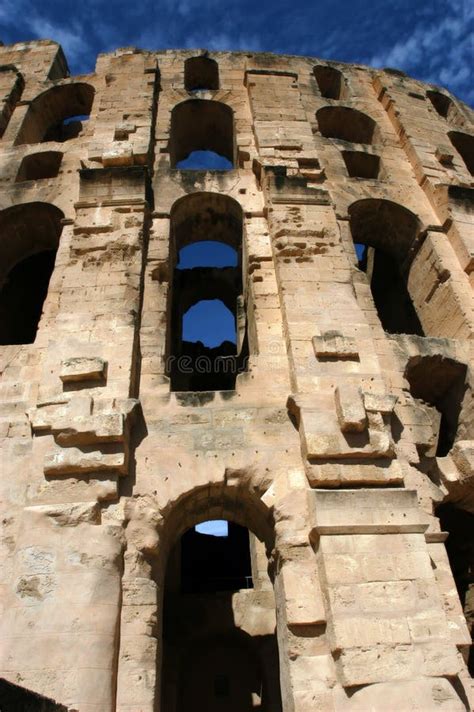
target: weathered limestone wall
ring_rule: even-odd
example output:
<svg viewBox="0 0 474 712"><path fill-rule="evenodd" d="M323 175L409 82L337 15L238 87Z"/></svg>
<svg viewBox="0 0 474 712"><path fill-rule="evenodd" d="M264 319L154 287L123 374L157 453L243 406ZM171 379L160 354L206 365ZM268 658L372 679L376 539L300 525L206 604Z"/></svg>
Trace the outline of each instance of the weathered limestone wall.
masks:
<svg viewBox="0 0 474 712"><path fill-rule="evenodd" d="M0 345L0 407L2 532L0 554L0 677L80 712L179 712L161 706L162 660L167 657L165 584L168 555L186 530L208 519L230 519L251 531L254 591L239 591L214 610L212 601L187 603L185 637L191 646L208 635L233 631L254 640L268 679L276 674L267 639L277 632L282 712L394 710L467 710L474 706L467 664L472 623L472 584L462 610L435 507L448 502L474 515L473 285L472 156L457 151L450 134L472 135L472 113L454 97L398 73L298 57L216 52L220 88L187 92L184 81L185 61L201 52L120 50L98 58L95 74L70 78L61 48L50 40L0 47L0 259L9 269L38 250L57 246L56 260L34 343ZM170 319L176 251L176 203L196 195L189 219L213 205L212 194L226 197L242 217L240 330L247 334L249 358L232 391L175 392L170 389ZM183 102L220 102L233 112L232 171L185 171L170 167L172 110ZM369 273L356 256L354 242L368 245L368 264L379 249L395 264L420 323L423 335L391 333L385 328ZM66 117L91 114L69 134L44 133ZM211 218L200 233L189 228L189 240L204 239L214 230ZM278 712L280 705L274 685L263 710ZM453 435L445 451L436 446L446 427ZM58 170L47 169L46 152L61 157ZM213 138L227 138L216 121Z"/></svg>

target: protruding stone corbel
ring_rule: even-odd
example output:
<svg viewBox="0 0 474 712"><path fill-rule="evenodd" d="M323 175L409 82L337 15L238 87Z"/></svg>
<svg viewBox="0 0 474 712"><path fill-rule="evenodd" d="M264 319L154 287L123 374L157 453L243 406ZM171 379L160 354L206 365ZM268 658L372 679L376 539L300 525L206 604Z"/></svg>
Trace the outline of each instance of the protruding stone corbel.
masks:
<svg viewBox="0 0 474 712"><path fill-rule="evenodd" d="M329 330L313 337L312 342L315 355L318 360L350 360L359 361L359 351L353 338L346 336L339 331L333 330Z"/></svg>
<svg viewBox="0 0 474 712"><path fill-rule="evenodd" d="M133 150L131 144L125 141L116 144L116 145L111 148L103 152L101 158L103 167L122 166L132 166L134 162Z"/></svg>
<svg viewBox="0 0 474 712"><path fill-rule="evenodd" d="M340 427L342 432L363 432L367 427L367 417L362 394L360 388L348 386L341 387L336 387L334 394L335 398L336 410Z"/></svg>
<svg viewBox="0 0 474 712"><path fill-rule="evenodd" d="M445 145L438 145L435 152L435 156L438 161L443 165L451 166L453 162L454 158L454 154L452 149L453 148Z"/></svg>
<svg viewBox="0 0 474 712"><path fill-rule="evenodd" d="M349 383L340 386L332 393L319 393L309 396L300 394L290 396L287 403L288 410L298 425L303 453L308 461L346 459L391 458L395 455L387 415L393 407L394 400L381 398L379 403ZM365 408L366 398L370 408ZM376 405L383 410L375 410Z"/></svg>
<svg viewBox="0 0 474 712"><path fill-rule="evenodd" d="M115 125L114 136L114 141L120 141L127 140L130 134L135 133L137 129L136 125L129 122L120 122Z"/></svg>
<svg viewBox="0 0 474 712"><path fill-rule="evenodd" d="M392 413L397 402L397 396L386 394L380 394L365 392L364 391L363 396L365 410L368 412L378 412L384 415L388 415Z"/></svg>
<svg viewBox="0 0 474 712"><path fill-rule="evenodd" d="M66 359L62 361L59 377L63 383L69 383L89 381L96 381L103 382L106 380L107 366L107 361L99 357L83 357L79 356Z"/></svg>
<svg viewBox="0 0 474 712"><path fill-rule="evenodd" d="M366 393L349 381L334 391L291 395L287 403L289 413L300 434L301 449L305 462L305 474L312 487L322 486L326 487L401 484L403 480L403 472L394 456L395 450L391 435L390 416L397 398L383 394Z"/></svg>
<svg viewBox="0 0 474 712"><path fill-rule="evenodd" d="M27 412L34 434L52 434L53 440L44 460L44 474L48 476L73 476L78 477L106 471L113 471L123 475L128 473L128 459L130 431L139 407L139 401L135 399L115 399L110 402L86 396L75 395L52 403L41 404Z"/></svg>
<svg viewBox="0 0 474 712"><path fill-rule="evenodd" d="M465 509L474 513L474 440L462 440L455 443L451 451L447 456L436 458L441 482L444 488L448 493L450 500L461 504Z"/></svg>

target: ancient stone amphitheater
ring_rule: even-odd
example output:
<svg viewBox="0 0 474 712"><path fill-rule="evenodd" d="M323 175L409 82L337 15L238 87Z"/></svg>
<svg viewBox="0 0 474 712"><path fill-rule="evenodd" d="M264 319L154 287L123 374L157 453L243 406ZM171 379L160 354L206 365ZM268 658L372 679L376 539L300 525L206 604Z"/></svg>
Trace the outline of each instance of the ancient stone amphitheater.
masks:
<svg viewBox="0 0 474 712"><path fill-rule="evenodd" d="M474 404L473 400L474 152L472 112L446 90L414 80L394 69L379 70L304 57L194 51L147 52L129 48L99 56L94 74L71 77L61 47L50 40L0 46L0 319L1 555L0 709L4 712L71 710L82 712L461 712L474 706L469 670L470 632L474 615ZM232 336L210 344L221 329L210 302L231 318ZM187 324L199 304L209 317L192 322L206 337L190 338Z"/></svg>

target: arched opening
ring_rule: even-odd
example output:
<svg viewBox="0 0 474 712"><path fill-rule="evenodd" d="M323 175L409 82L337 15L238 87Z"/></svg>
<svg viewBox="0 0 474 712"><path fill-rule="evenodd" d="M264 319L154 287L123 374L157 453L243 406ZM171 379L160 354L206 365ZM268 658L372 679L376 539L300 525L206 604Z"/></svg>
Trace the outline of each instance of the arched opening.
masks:
<svg viewBox="0 0 474 712"><path fill-rule="evenodd" d="M355 109L343 106L327 106L317 110L316 115L319 129L322 135L327 138L333 138L353 143L366 144L373 144L376 126L376 122L369 116Z"/></svg>
<svg viewBox="0 0 474 712"><path fill-rule="evenodd" d="M197 152L206 152L207 162L211 159L210 152L227 161L221 169L232 168L234 163L234 146L233 113L230 107L219 102L200 99L193 99L174 106L171 116L171 126L169 147L171 168L187 168L186 164L182 165L181 163ZM209 170L205 160L203 168L191 168L195 170ZM194 159L200 158L194 155Z"/></svg>
<svg viewBox="0 0 474 712"><path fill-rule="evenodd" d="M174 266L170 295L170 318L168 336L168 371L171 378L171 389L177 391L199 391L234 390L236 374L246 369L248 348L241 265L242 239L242 214L240 206L230 198L215 194L198 193L190 195L178 201L172 210L171 223L171 254Z"/></svg>
<svg viewBox="0 0 474 712"><path fill-rule="evenodd" d="M259 562L265 555L265 544L246 528L243 521L237 523L230 518L225 520L209 520L185 530L169 553L164 586L163 637L163 654L161 676L161 712L187 712L191 709L201 709L207 712L280 712L281 703L274 595L271 581ZM225 517L229 508L228 504L221 508ZM245 519L245 510L241 510L239 519ZM202 522L204 514L195 518Z"/></svg>
<svg viewBox="0 0 474 712"><path fill-rule="evenodd" d="M73 83L55 86L42 93L31 102L15 142L16 145L53 141L62 142L76 137L82 129L84 121L88 119L91 112L94 95L94 90L91 85L84 83Z"/></svg>
<svg viewBox="0 0 474 712"><path fill-rule="evenodd" d="M325 65L316 65L313 71L321 96L327 98L337 100L341 98L342 91L344 84L343 74L338 70L336 68Z"/></svg>
<svg viewBox="0 0 474 712"><path fill-rule="evenodd" d="M355 177L369 179L377 179L379 174L380 164L380 160L379 156L361 151L342 151L342 156L346 166L349 177Z"/></svg>
<svg viewBox="0 0 474 712"><path fill-rule="evenodd" d="M448 537L445 544L451 570L467 623L472 639L474 635L474 514L458 507L448 501L437 508L436 513L440 520L440 526L442 531L448 532ZM471 645L468 661L469 674L474 675L474 645Z"/></svg>
<svg viewBox="0 0 474 712"><path fill-rule="evenodd" d="M450 110L453 105L452 101L449 97L442 93L434 90L427 90L427 97L433 106L435 110L438 114L444 118L447 118Z"/></svg>
<svg viewBox="0 0 474 712"><path fill-rule="evenodd" d="M23 158L16 178L16 182L53 178L57 176L59 171L63 156L62 152L56 151L44 151L37 153L28 155Z"/></svg>
<svg viewBox="0 0 474 712"><path fill-rule="evenodd" d="M359 268L366 272L377 311L384 330L390 333L424 334L407 288L408 266L408 256L414 245L419 232L419 222L415 215L405 208L389 201L376 199L364 199L354 203L349 207L350 227L353 240L359 252ZM360 244L365 246L361 252Z"/></svg>
<svg viewBox="0 0 474 712"><path fill-rule="evenodd" d="M31 203L8 208L0 213L0 345L33 343L35 338L54 265L56 252L62 228L61 223L64 214L54 206L44 203Z"/></svg>
<svg viewBox="0 0 474 712"><path fill-rule="evenodd" d="M185 89L190 92L200 90L217 90L219 87L219 78L218 65L216 61L206 56L200 56L187 59L184 64L184 79Z"/></svg>
<svg viewBox="0 0 474 712"><path fill-rule="evenodd" d="M39 321L41 317L43 304L47 294L50 278L55 264L56 250L48 250L30 256L22 260L11 269L0 291L0 345L34 343Z"/></svg>
<svg viewBox="0 0 474 712"><path fill-rule="evenodd" d="M449 453L455 441L458 428L459 418L466 389L466 378L467 370L466 365L440 355L433 356L417 356L410 359L406 367L404 375L410 386L410 392L413 397L434 408L438 415L433 421L438 423L435 434L434 440L436 444L433 452L427 453L432 456L443 457Z"/></svg>
<svg viewBox="0 0 474 712"><path fill-rule="evenodd" d="M448 134L450 141L461 157L471 175L474 175L474 136L460 132L449 132Z"/></svg>

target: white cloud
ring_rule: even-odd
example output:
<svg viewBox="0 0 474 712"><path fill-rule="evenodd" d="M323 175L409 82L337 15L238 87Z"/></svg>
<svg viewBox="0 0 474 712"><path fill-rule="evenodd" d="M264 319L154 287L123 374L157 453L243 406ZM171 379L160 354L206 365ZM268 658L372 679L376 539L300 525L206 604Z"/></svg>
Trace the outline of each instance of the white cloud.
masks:
<svg viewBox="0 0 474 712"><path fill-rule="evenodd" d="M474 17L474 7L462 0L448 0L449 12L443 17L424 17L420 23L415 25L410 34L383 51L373 55L364 61L373 66L399 68L410 74L414 74L425 81L446 85L455 93L467 84L472 71L473 55L472 33L469 32L469 27ZM474 98L474 90L471 90L471 98Z"/></svg>
<svg viewBox="0 0 474 712"><path fill-rule="evenodd" d="M28 18L31 8L29 0L2 0L0 3L0 22L7 26L15 26L20 22L24 22L26 17Z"/></svg>
<svg viewBox="0 0 474 712"><path fill-rule="evenodd" d="M51 39L59 43L62 47L69 62L73 63L82 61L89 51L89 46L84 37L85 34L84 30L78 22L74 23L71 28L66 27L53 23L48 20L39 17L35 17L30 20L29 25L30 29L41 39Z"/></svg>
<svg viewBox="0 0 474 712"><path fill-rule="evenodd" d="M27 34L33 34L39 39L50 39L57 42L62 46L67 58L70 63L83 61L90 50L89 44L85 38L85 32L83 27L77 20L67 25L53 22L38 14L37 10L30 0L0 0L0 22L10 27L23 27ZM21 35L17 41L22 41Z"/></svg>

